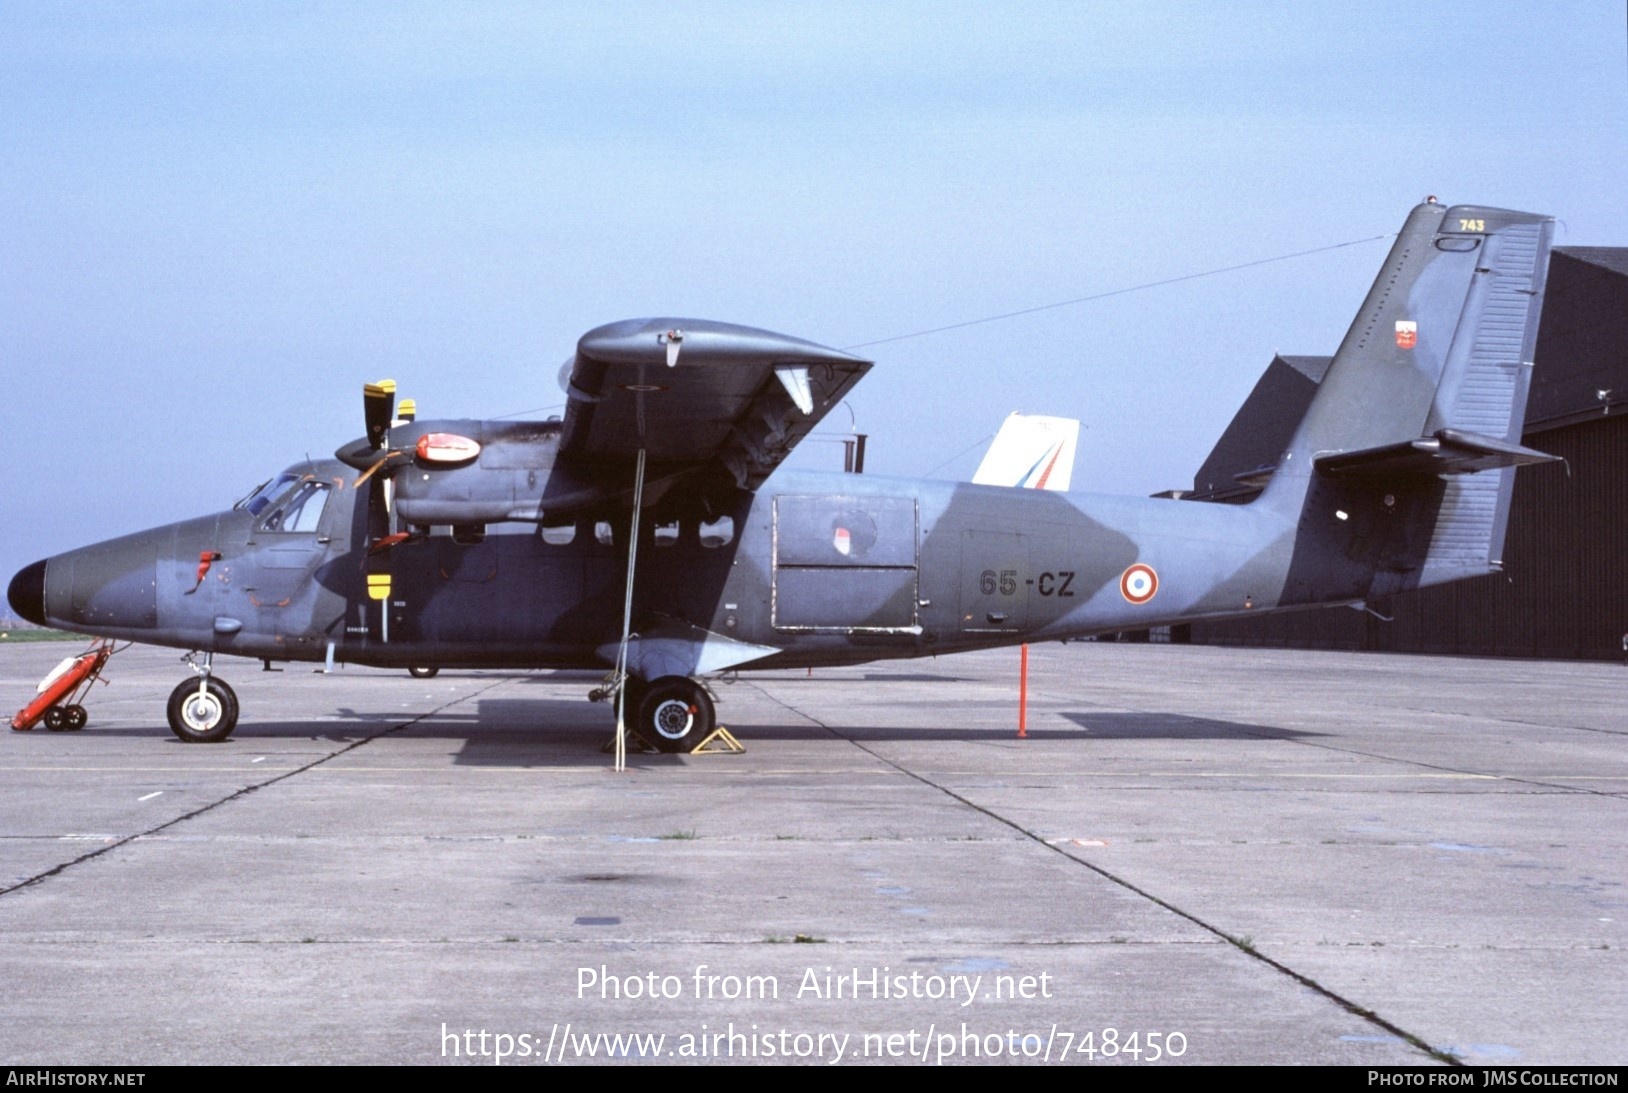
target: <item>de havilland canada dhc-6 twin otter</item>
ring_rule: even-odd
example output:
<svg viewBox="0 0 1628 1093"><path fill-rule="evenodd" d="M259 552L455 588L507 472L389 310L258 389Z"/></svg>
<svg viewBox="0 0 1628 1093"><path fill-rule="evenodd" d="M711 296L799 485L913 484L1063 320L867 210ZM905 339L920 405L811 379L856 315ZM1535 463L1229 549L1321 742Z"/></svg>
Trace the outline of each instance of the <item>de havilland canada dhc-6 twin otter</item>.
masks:
<svg viewBox="0 0 1628 1093"><path fill-rule="evenodd" d="M870 361L798 339L725 323L670 318L617 322L586 333L560 375L569 400L562 418L539 422L403 420L388 382L365 388L366 435L325 460L298 462L225 512L121 537L32 563L11 580L8 599L18 614L43 626L191 650L194 672L170 696L167 720L182 741L223 741L240 713L234 691L214 673L213 655L392 667L602 668L621 724L664 751L688 750L713 733L717 715L705 677L728 670L840 665L1066 638L1274 610L1347 604L1498 570L1516 466L1554 458L1520 445L1553 223L1547 216L1430 201L1413 209L1305 415L1257 495L1245 505L1091 495L941 481L775 471L783 459L872 366Z"/></svg>

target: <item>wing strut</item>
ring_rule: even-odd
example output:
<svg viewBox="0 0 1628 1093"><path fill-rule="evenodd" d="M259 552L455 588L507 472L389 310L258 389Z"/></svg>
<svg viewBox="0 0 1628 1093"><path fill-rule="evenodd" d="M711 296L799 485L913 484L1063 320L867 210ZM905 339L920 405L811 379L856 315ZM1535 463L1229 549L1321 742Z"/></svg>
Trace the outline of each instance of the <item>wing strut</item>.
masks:
<svg viewBox="0 0 1628 1093"><path fill-rule="evenodd" d="M614 759L614 771L621 772L626 770L626 735L625 720L627 656L630 638L631 615L642 499L646 461L646 450L641 446L636 455L635 480L629 540L627 573L622 634L617 658L615 679L617 690L617 718Z"/></svg>

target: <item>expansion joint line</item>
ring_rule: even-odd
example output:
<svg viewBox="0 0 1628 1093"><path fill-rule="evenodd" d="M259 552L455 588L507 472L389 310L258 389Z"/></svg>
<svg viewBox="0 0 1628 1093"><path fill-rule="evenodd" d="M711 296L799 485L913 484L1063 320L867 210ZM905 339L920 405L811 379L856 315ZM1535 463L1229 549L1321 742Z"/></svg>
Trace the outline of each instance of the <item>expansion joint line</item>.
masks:
<svg viewBox="0 0 1628 1093"><path fill-rule="evenodd" d="M1628 800L1623 793L1596 789L1586 786L1561 785L1534 777L1524 777L1473 770L1416 760L1383 755L1352 748L1341 748L1330 744L1307 740L1293 740L1298 744L1326 749L1341 754L1351 754L1456 774L1469 775L1565 793L1590 795L1621 801ZM1563 726L1563 728L1586 732L1603 732L1609 735L1621 737L1622 733L1579 726ZM1518 725L1533 725L1533 723L1506 718L1497 718L1502 722L1508 722ZM1366 708L1375 708L1373 703L1365 703Z"/></svg>
<svg viewBox="0 0 1628 1093"><path fill-rule="evenodd" d="M1233 935L1193 913L1183 909L1101 866L1070 853L1017 822L969 799L963 795L879 753L874 749L771 694L754 684L761 694L789 711L802 717L902 774L933 789L1007 827L1047 850L1051 851L1181 918L1230 945L1240 952L1329 1000L1349 1013L1389 1033L1444 1064L1461 1067L1465 1065L1457 1056L1438 1048L1304 974L1261 952L1245 939Z"/></svg>
<svg viewBox="0 0 1628 1093"><path fill-rule="evenodd" d="M1432 771L1467 776L1564 793L1591 795L1619 801L1628 801L1628 794L1582 786L1563 785L1533 777L1527 777L1477 770L1391 755L1281 734L1273 731L1254 731L1235 723L1230 730L1245 738L1274 741L1324 750L1340 755L1357 756ZM1136 707L1124 707L1137 713L1153 715L1159 712ZM1585 729L1580 731L1606 731L1611 735L1622 736L1608 731ZM1373 704L1363 704L1368 708L1374 708Z"/></svg>
<svg viewBox="0 0 1628 1093"><path fill-rule="evenodd" d="M301 766L261 782L245 786L222 798L147 829L126 836L11 885L0 889L0 897L38 884L71 868L109 853L137 840L157 834L263 789L302 774L379 739L396 733L502 684L506 680L498 680L490 684L409 719L357 740Z"/></svg>

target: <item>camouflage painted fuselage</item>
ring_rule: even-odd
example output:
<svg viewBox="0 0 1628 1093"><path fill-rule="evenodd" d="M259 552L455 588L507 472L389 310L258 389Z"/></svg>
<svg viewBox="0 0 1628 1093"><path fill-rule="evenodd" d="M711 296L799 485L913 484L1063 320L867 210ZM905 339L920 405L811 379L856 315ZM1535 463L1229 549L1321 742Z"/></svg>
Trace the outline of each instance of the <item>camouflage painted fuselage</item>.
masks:
<svg viewBox="0 0 1628 1093"><path fill-rule="evenodd" d="M724 324L655 320L614 324L586 334L565 376L573 407L562 422L417 422L340 449L337 460L296 466L230 512L127 536L33 564L13 579L9 598L26 618L88 633L257 658L416 666L611 667L619 656L630 561L634 567L628 674L646 680L739 668L850 663L1116 631L1275 609L1345 603L1498 569L1514 466L1547 458L1518 446L1552 224L1547 218L1477 207L1421 205L1412 212L1316 396L1259 497L1243 506L1058 493L953 483L773 471L780 458L870 365L805 342ZM431 434L470 440L480 456L440 464L413 445ZM633 505L633 448L650 456L640 505ZM636 559L627 539L638 514Z"/></svg>

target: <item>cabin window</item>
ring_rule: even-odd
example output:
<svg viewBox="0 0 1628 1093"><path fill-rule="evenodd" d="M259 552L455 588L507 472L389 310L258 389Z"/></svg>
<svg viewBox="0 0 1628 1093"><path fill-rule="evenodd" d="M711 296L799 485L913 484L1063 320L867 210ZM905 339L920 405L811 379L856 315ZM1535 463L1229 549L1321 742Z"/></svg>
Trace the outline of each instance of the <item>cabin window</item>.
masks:
<svg viewBox="0 0 1628 1093"><path fill-rule="evenodd" d="M270 532L301 533L316 533L329 493L329 483L312 480L306 480L262 520L261 529Z"/></svg>
<svg viewBox="0 0 1628 1093"><path fill-rule="evenodd" d="M556 526L543 526L540 530L540 536L544 543L556 546L568 545L574 541L577 529L575 523Z"/></svg>
<svg viewBox="0 0 1628 1093"><path fill-rule="evenodd" d="M659 523L654 526L653 532L654 544L658 547L671 547L679 541L680 533L680 524L677 520L666 523Z"/></svg>
<svg viewBox="0 0 1628 1093"><path fill-rule="evenodd" d="M609 547L615 545L615 538L612 525L607 521L597 521L594 528L595 539L600 545Z"/></svg>
<svg viewBox="0 0 1628 1093"><path fill-rule="evenodd" d="M715 520L702 523L699 528L700 542L703 547L716 548L727 545L734 540L734 523L732 517L725 515Z"/></svg>

